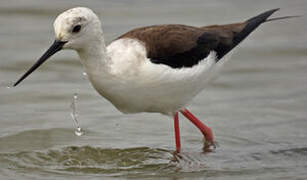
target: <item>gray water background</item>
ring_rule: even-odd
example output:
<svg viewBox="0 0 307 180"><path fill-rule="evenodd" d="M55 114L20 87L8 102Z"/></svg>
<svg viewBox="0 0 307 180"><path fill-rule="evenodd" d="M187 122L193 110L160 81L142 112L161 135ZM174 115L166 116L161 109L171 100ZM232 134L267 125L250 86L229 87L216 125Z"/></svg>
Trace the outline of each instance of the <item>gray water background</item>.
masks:
<svg viewBox="0 0 307 180"><path fill-rule="evenodd" d="M307 1L303 0L214 0L184 0L107 1L55 0L51 1L33 0L1 0L0 7L0 179L170 179L307 179L307 173ZM176 23L198 26L236 22L245 20L266 10L278 7L282 8L274 16L305 14L305 17L264 24L238 47L216 81L210 84L204 92L197 96L189 108L213 129L219 146L213 153L202 153L202 136L195 127L182 116L180 121L181 125L183 152L178 162L173 162L173 152L175 148L173 130L173 121L166 116L145 113L133 115L122 115L108 102L97 94L82 73L83 69L75 52L65 51L58 53L16 88L7 89L6 86L19 78L51 44L54 38L52 23L56 16L63 11L76 6L86 6L92 8L102 20L105 37L107 44L123 33L134 28L146 25ZM84 136L79 137L74 134L74 126L70 114L70 105L74 92L79 94L78 109L81 126L86 132Z"/></svg>

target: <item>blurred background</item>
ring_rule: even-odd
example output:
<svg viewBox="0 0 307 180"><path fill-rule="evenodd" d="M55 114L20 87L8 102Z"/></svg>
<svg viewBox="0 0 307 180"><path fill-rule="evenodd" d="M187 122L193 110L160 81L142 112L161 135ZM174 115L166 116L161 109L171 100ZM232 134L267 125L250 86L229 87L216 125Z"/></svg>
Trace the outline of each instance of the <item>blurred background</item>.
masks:
<svg viewBox="0 0 307 180"><path fill-rule="evenodd" d="M134 0L126 1L112 0L108 1L96 0L87 1L77 0L55 0L51 1L35 0L1 0L0 7L0 173L0 179L105 179L205 179L307 179L307 22L307 0L260 0L256 1L248 0ZM174 148L173 121L168 117L157 114L122 115L111 104L96 93L85 76L77 54L72 51L62 51L58 53L16 88L7 88L23 74L42 54L54 41L53 22L59 13L76 6L85 6L94 10L102 20L105 38L108 43L123 33L137 27L155 24L167 24L172 23L199 26L240 22L270 9L282 8L272 16L305 15L304 17L265 23L247 38L234 52L231 59L225 66L218 79L210 84L206 90L196 97L190 108L199 118L213 128L219 147L212 153L202 153L202 136L194 126L181 116L182 145L183 149L182 158L172 163ZM85 135L79 137L74 134L75 127L70 116L71 111L70 106L74 92L79 94L77 109L81 126L85 131Z"/></svg>

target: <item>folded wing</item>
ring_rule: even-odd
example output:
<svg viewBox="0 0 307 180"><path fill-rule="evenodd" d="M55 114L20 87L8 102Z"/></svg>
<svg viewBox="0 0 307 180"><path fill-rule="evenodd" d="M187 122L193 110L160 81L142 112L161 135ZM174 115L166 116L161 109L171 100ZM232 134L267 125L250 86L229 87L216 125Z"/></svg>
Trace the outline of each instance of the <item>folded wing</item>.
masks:
<svg viewBox="0 0 307 180"><path fill-rule="evenodd" d="M224 25L217 25L202 27L197 27L182 25L170 24L172 25L159 25L146 27L135 29L119 37L118 39L123 38L130 38L138 40L143 43L146 48L147 56L151 61L153 63L160 64L164 64L174 68L191 67L197 64L202 60L206 58L211 51L215 51L217 55L217 61L221 59L244 39L278 9L274 9L263 13L244 22Z"/></svg>

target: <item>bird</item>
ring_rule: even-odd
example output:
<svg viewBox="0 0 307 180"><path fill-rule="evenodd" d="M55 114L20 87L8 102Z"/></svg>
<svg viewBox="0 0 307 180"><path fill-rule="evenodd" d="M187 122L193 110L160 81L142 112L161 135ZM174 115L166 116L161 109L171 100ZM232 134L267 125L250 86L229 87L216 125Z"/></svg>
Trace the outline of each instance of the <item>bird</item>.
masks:
<svg viewBox="0 0 307 180"><path fill-rule="evenodd" d="M194 98L198 94L206 87L212 76L225 60L225 56L252 32L265 22L293 17L287 16L268 19L271 15L279 9L272 9L239 23L198 27L179 24L167 24L147 26L134 29L113 40L109 45L105 44L101 22L97 15L90 9L86 7L76 7L67 10L57 16L54 22L55 41L38 60L13 86L16 86L54 54L61 50L71 49L77 52L88 76L89 80L96 91L115 106L121 113L138 113L143 112L158 113L172 117L174 121L176 152L181 153L181 146L179 122L179 112L197 127L203 135L205 140L203 149L208 150L214 148L216 144L212 129L195 116L187 107Z"/></svg>

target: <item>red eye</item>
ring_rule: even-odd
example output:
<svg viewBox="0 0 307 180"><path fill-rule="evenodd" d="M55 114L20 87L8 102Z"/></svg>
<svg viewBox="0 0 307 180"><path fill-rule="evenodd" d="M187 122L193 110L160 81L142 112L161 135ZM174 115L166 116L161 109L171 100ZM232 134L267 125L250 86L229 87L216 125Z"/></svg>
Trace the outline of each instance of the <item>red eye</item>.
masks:
<svg viewBox="0 0 307 180"><path fill-rule="evenodd" d="M78 33L81 29L81 25L78 25L74 26L74 27L72 31L74 33Z"/></svg>

